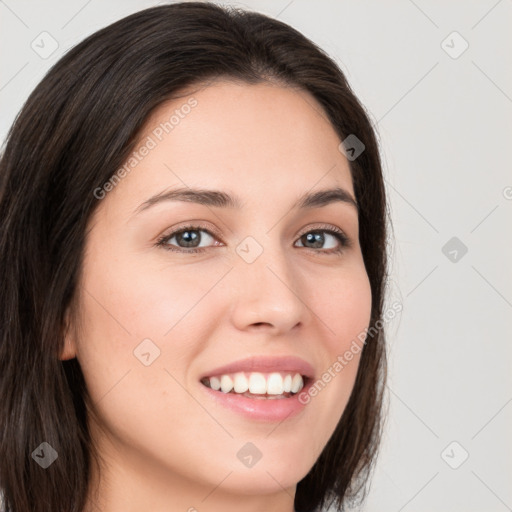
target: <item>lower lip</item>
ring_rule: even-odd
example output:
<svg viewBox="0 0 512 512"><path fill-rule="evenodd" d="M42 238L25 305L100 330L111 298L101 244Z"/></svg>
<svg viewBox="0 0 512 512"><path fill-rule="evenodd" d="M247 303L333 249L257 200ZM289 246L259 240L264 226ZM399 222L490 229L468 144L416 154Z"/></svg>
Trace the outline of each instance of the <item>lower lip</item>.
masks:
<svg viewBox="0 0 512 512"><path fill-rule="evenodd" d="M292 418L304 410L305 405L299 401L299 396L303 393L308 391L312 383L313 379L310 378L302 389L297 393L289 398L279 399L254 399L238 394L216 391L200 383L200 385L211 398L224 406L253 420L260 420L268 422L280 422L286 419Z"/></svg>

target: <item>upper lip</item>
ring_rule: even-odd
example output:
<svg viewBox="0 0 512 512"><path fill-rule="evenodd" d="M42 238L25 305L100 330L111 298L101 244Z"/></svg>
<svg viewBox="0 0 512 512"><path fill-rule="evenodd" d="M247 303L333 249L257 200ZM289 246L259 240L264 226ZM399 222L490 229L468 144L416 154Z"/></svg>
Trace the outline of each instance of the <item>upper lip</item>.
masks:
<svg viewBox="0 0 512 512"><path fill-rule="evenodd" d="M224 374L228 374L245 371L248 372L283 372L298 373L305 377L314 378L314 369L312 365L303 359L295 356L256 356L234 362L212 369L201 375L200 379L207 377Z"/></svg>

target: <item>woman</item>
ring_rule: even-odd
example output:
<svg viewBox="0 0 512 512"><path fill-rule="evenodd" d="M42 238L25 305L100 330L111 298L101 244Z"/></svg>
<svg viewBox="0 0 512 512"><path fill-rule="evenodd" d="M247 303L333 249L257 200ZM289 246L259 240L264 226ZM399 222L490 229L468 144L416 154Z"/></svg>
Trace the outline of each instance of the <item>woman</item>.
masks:
<svg viewBox="0 0 512 512"><path fill-rule="evenodd" d="M380 437L385 358L382 316L386 270L386 204L377 142L368 117L334 61L293 28L262 15L203 3L188 2L152 8L133 14L89 36L58 61L32 93L10 131L0 165L0 316L1 456L0 482L7 511L35 511L222 510L314 511L332 503L339 510L364 491Z"/></svg>

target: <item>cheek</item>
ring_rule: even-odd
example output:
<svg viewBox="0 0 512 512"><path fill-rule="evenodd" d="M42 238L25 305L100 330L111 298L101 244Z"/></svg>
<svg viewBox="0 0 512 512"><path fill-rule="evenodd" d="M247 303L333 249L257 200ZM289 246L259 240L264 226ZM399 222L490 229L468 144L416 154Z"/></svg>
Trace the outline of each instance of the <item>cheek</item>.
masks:
<svg viewBox="0 0 512 512"><path fill-rule="evenodd" d="M202 352L219 316L210 309L216 305L208 297L208 292L226 272L225 268L209 268L202 272L192 271L192 266L181 273L172 268L145 270L127 259L122 262L120 258L115 265L91 259L84 269L85 292L82 298L83 315L86 320L78 356L92 401L102 423L119 438L142 451L149 449L167 460L184 461L174 468L178 472L189 471L192 476L199 463L190 452L190 445L204 443L203 454L208 448L211 439L203 434L212 430L211 419L185 389L187 370L197 354ZM151 363L146 366L141 360L148 351Z"/></svg>
<svg viewBox="0 0 512 512"><path fill-rule="evenodd" d="M344 269L330 279L324 279L322 287L318 287L319 291L312 295L316 309L327 334L325 338L326 348L334 361L338 354L342 353L350 347L353 340L361 339L361 334L364 333L370 322L372 295L370 283L364 265L361 263Z"/></svg>
<svg viewBox="0 0 512 512"><path fill-rule="evenodd" d="M366 331L369 325L371 314L372 293L370 283L365 268L360 266L358 272L354 272L351 277L343 284L347 286L338 292L338 312L333 314L332 322L336 333L336 343L330 347L331 359L330 373L342 376L340 388L346 403L348 399L356 377L362 349L364 345Z"/></svg>
<svg viewBox="0 0 512 512"><path fill-rule="evenodd" d="M123 368L129 368L140 363L136 358L139 352L148 349L157 366L183 374L189 362L201 351L203 342L213 330L218 316L214 310L215 304L206 296L226 272L226 266L174 267L165 264L161 258L155 261L138 257L115 257L103 258L91 253L84 265L84 284L82 298L83 316L86 320L83 335L84 342L79 347L79 359L84 370L88 369L96 377L102 368L109 383L116 375L120 376Z"/></svg>
<svg viewBox="0 0 512 512"><path fill-rule="evenodd" d="M99 257L91 256L85 268L84 277L89 296L84 298L89 302L92 313L103 326L111 324L120 334L132 336L134 340L139 338L149 337L162 338L188 314L193 314L194 307L222 275L222 269L203 266L199 267L166 264L166 260L160 254L145 257L135 253L116 256L107 261Z"/></svg>
<svg viewBox="0 0 512 512"><path fill-rule="evenodd" d="M344 411L355 383L366 332L370 321L372 296L370 283L363 265L358 265L346 272L340 272L335 279L325 281L322 293L315 293L313 310L319 314L324 334L322 347L324 351L323 370L307 395L302 395L303 403L308 403L315 412L314 422L310 426L317 439L316 450L321 450L323 445L332 434Z"/></svg>

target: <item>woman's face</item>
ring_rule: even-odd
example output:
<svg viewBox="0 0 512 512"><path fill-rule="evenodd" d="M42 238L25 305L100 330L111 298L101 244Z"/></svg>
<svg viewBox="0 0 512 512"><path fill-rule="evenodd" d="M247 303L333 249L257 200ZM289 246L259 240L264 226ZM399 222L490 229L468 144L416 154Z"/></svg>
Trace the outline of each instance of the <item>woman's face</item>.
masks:
<svg viewBox="0 0 512 512"><path fill-rule="evenodd" d="M287 499L318 458L341 417L353 387L359 362L358 353L337 372L332 369L370 322L371 291L358 239L357 208L347 200L334 199L301 207L295 204L307 194L338 188L355 198L348 161L339 148L340 141L319 104L307 93L270 84L249 85L220 81L163 105L152 115L137 143L138 156L126 166L123 178L103 197L89 225L80 291L80 311L84 326L79 336L68 335L63 358L78 357L99 423L91 423L92 435L109 467L111 483L122 478L125 496L140 490L202 489L212 504L225 493L288 493ZM315 382L331 369L331 376L305 406L294 397L277 400L229 397L255 406L254 411L230 408L223 392L207 388L200 380L221 366L258 356L300 358L311 366ZM240 205L223 205L219 200L200 205L190 193L192 189L215 190L239 199ZM160 194L179 189L190 194L174 200L147 201ZM327 230L341 230L350 241L347 246ZM276 366L286 381L287 367ZM264 376L273 372L271 359Z"/></svg>

